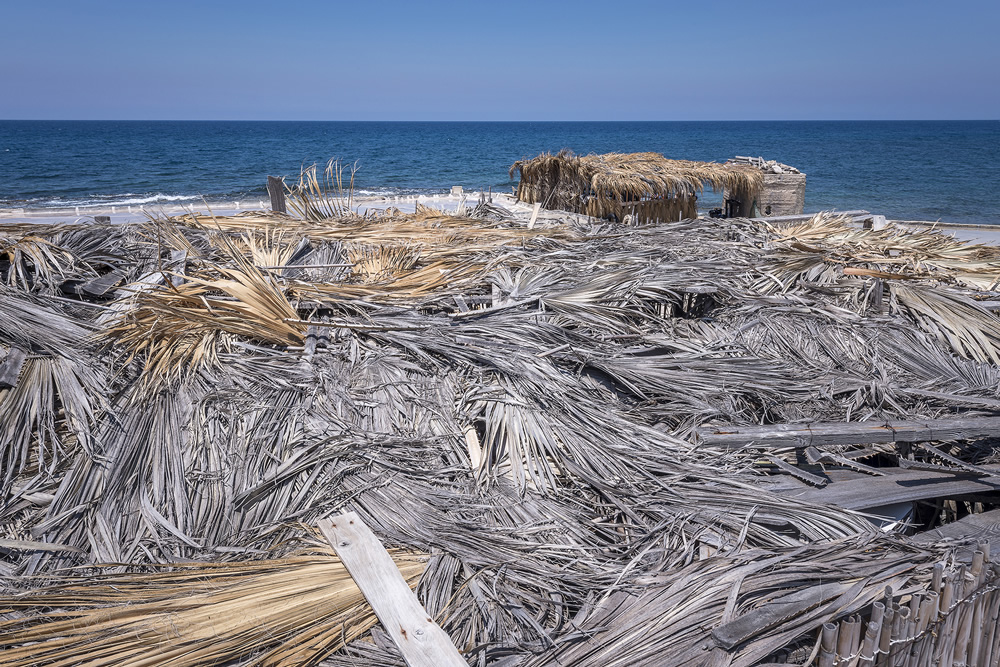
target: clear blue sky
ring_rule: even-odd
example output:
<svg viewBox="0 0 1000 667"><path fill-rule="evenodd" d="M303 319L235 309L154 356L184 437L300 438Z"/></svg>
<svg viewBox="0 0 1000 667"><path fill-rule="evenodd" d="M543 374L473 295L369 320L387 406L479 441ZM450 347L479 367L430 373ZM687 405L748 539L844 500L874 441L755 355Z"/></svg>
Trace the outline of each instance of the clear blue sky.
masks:
<svg viewBox="0 0 1000 667"><path fill-rule="evenodd" d="M0 0L0 119L551 120L936 119L1000 119L1000 0L943 2L776 0L657 2L612 0L463 2L353 0L151 2L111 0Z"/></svg>

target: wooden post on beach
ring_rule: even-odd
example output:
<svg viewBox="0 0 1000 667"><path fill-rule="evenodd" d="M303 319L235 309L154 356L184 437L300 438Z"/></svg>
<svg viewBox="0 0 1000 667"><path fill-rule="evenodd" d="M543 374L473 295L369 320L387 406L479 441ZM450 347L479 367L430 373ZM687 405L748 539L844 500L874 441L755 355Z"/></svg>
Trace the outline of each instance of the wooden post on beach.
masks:
<svg viewBox="0 0 1000 667"><path fill-rule="evenodd" d="M274 212L286 213L286 205L283 181L279 178L268 175L267 185L267 189L270 197L271 209Z"/></svg>

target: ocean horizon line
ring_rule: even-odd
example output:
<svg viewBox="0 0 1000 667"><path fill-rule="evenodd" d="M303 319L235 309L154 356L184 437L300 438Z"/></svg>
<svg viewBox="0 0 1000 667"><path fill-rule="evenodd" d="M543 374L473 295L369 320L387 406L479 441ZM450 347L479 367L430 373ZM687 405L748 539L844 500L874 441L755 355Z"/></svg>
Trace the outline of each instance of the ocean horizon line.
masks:
<svg viewBox="0 0 1000 667"><path fill-rule="evenodd" d="M511 123L697 123L895 123L934 123L938 122L965 123L1000 122L1000 118L904 118L894 119L872 118L830 119L805 119L801 118L789 119L586 119L405 119L233 119L216 118L196 119L178 119L160 118L154 119L132 118L103 118L99 119L83 118L0 118L0 122L119 122L190 123L213 122L238 123L382 123L386 124L401 123Z"/></svg>

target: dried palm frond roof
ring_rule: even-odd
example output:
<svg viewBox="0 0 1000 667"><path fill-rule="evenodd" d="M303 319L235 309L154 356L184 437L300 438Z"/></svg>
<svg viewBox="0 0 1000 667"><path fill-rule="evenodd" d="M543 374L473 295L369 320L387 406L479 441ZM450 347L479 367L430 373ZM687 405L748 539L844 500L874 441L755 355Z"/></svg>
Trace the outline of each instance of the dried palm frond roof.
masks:
<svg viewBox="0 0 1000 667"><path fill-rule="evenodd" d="M598 198L614 198L620 201L636 201L654 197L689 196L702 191L706 184L715 190L726 189L755 192L763 185L762 171L748 166L670 159L656 152L592 154L579 157L566 149L554 155L546 153L530 159L515 161L510 170L510 177L519 170L522 182L536 182L549 180L565 187L577 188L582 187Z"/></svg>

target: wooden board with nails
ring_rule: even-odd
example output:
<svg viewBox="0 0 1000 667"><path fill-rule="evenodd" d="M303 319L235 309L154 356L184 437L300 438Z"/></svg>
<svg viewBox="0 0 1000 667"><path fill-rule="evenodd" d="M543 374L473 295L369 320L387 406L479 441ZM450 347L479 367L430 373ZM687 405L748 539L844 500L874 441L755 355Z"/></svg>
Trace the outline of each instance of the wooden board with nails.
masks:
<svg viewBox="0 0 1000 667"><path fill-rule="evenodd" d="M466 667L466 662L452 643L450 637L434 622L406 583L392 559L379 540L356 513L350 512L332 518L319 521L318 527L337 553L378 617L382 625L397 645L410 667Z"/></svg>

